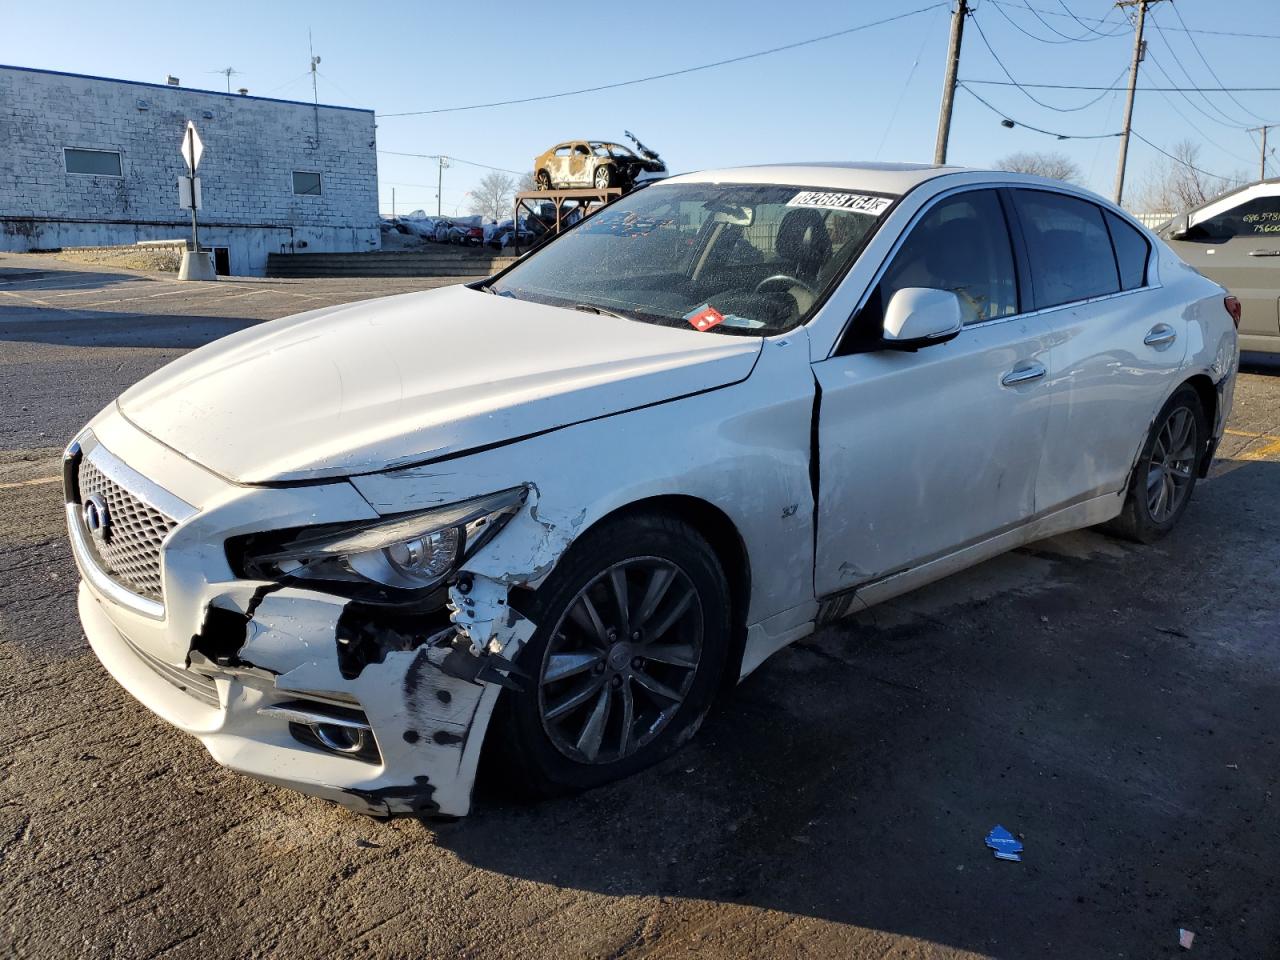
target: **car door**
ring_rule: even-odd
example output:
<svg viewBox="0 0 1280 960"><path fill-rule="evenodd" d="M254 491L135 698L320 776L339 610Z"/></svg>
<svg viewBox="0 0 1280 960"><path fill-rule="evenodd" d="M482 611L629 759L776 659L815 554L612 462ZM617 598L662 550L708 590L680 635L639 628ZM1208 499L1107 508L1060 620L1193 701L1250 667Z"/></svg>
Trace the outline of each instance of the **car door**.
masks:
<svg viewBox="0 0 1280 960"><path fill-rule="evenodd" d="M1280 195L1260 195L1221 210L1218 204L1209 205L1201 214L1192 214L1187 232L1180 238L1169 242L1177 254L1205 275L1227 288L1241 302L1242 314L1239 330L1242 348L1261 347L1277 350L1275 338L1280 337ZM1265 184L1249 190L1280 190L1280 185ZM1250 344L1249 338L1269 338L1270 342Z"/></svg>
<svg viewBox="0 0 1280 960"><path fill-rule="evenodd" d="M579 142L573 144L572 150L568 159L568 172L566 178L570 186L577 187L591 184L591 172L590 167L591 151L585 143Z"/></svg>
<svg viewBox="0 0 1280 960"><path fill-rule="evenodd" d="M553 156L548 163L552 180L553 187L562 188L566 186L569 175L569 163L573 145L567 144L561 144L556 147Z"/></svg>
<svg viewBox="0 0 1280 960"><path fill-rule="evenodd" d="M1060 191L1018 188L1010 191L1029 269L1031 305L1052 342L1048 388L1051 401L1048 436L1039 470L1037 505L1042 513L1120 490L1124 485L1153 417L1176 384L1188 341L1180 304L1171 302L1148 283L1152 248L1144 235L1121 217L1085 199Z"/></svg>
<svg viewBox="0 0 1280 960"><path fill-rule="evenodd" d="M1048 342L1036 320L1021 315L1018 271L1001 198L993 188L963 189L938 198L913 221L856 316L835 355L813 365L819 388L818 449L818 511L815 583L821 597L902 571L1016 527L1035 512L1035 480L1048 419ZM879 339L884 306L895 291L909 286L955 290L968 306L969 322L955 339L909 352L885 349Z"/></svg>

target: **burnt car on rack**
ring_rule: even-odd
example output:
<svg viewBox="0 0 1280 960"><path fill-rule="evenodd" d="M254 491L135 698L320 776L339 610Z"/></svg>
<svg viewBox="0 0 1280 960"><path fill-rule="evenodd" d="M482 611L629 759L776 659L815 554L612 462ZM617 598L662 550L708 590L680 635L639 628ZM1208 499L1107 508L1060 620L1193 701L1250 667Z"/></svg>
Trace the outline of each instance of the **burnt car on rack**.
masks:
<svg viewBox="0 0 1280 960"><path fill-rule="evenodd" d="M533 167L535 182L539 190L586 188L605 189L616 186L626 192L640 182L667 176L667 168L657 153L649 149L628 133L636 146L635 150L616 142L597 140L568 140L555 145L535 158Z"/></svg>

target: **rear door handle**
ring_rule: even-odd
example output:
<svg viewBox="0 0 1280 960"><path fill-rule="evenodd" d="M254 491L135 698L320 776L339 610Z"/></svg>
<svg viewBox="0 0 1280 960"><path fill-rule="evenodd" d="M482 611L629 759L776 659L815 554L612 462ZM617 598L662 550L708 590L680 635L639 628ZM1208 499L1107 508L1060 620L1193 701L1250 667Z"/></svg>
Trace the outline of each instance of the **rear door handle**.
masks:
<svg viewBox="0 0 1280 960"><path fill-rule="evenodd" d="M1250 251L1248 255L1252 257L1265 257L1280 256L1280 250L1266 250L1261 249Z"/></svg>
<svg viewBox="0 0 1280 960"><path fill-rule="evenodd" d="M1047 371L1044 365L1036 361L1032 361L1020 364L1006 374L1000 382L1007 387L1015 386L1037 380L1045 376Z"/></svg>
<svg viewBox="0 0 1280 960"><path fill-rule="evenodd" d="M1144 338L1144 344L1154 347L1162 347L1172 343L1177 338L1177 332L1168 324L1160 323L1153 327Z"/></svg>

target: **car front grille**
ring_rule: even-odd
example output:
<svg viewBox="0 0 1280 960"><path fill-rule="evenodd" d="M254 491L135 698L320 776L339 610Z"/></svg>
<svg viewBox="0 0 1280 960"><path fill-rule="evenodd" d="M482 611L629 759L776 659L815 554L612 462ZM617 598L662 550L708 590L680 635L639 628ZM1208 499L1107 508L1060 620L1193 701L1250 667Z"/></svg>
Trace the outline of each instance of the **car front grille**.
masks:
<svg viewBox="0 0 1280 960"><path fill-rule="evenodd" d="M80 503L84 504L91 496L98 495L106 505L106 521L105 536L86 536L85 540L102 570L113 580L135 594L159 602L163 601L160 567L160 552L163 541L176 524L175 520L140 500L101 471L86 456L79 464L77 477Z"/></svg>

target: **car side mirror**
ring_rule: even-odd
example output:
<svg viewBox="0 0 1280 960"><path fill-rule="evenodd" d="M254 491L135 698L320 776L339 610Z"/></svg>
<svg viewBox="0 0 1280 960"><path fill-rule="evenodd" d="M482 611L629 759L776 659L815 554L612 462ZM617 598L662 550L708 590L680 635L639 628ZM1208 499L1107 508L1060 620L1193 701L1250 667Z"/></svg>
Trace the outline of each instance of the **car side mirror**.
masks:
<svg viewBox="0 0 1280 960"><path fill-rule="evenodd" d="M1189 215L1183 215L1171 221L1168 234L1171 239L1178 240L1186 238L1190 231L1190 224Z"/></svg>
<svg viewBox="0 0 1280 960"><path fill-rule="evenodd" d="M959 296L952 291L918 287L906 287L894 292L885 309L882 331L882 342L887 349L912 350L954 339L963 327L964 312Z"/></svg>

